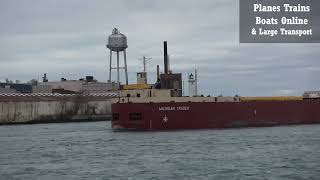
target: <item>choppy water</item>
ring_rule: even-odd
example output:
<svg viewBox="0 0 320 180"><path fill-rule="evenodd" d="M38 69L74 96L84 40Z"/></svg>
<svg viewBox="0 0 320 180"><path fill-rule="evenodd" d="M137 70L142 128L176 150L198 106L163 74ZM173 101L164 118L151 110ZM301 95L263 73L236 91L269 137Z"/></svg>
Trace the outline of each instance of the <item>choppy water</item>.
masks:
<svg viewBox="0 0 320 180"><path fill-rule="evenodd" d="M264 128L248 128L240 129L158 132L112 132L109 122L96 122L90 123L43 124L31 125L0 126L0 179L124 179L320 179L320 125L314 125Z"/></svg>

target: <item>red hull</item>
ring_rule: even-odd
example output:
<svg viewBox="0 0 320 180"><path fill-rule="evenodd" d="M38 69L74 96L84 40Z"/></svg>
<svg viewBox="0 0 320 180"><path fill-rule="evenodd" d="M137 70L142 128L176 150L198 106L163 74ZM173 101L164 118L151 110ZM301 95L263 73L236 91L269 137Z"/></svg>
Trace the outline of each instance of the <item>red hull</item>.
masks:
<svg viewBox="0 0 320 180"><path fill-rule="evenodd" d="M243 127L257 127L283 125L320 123L320 100L311 100L309 101L275 101L235 102L180 102L158 103L116 103L112 105L113 118L112 127L116 129L155 130L182 129L201 129L220 128Z"/></svg>

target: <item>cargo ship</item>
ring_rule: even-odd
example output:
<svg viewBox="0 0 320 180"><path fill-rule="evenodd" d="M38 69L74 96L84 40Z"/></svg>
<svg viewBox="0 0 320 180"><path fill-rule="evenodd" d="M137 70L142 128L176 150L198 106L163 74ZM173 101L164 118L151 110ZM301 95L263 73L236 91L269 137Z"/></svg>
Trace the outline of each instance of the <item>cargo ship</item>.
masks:
<svg viewBox="0 0 320 180"><path fill-rule="evenodd" d="M243 127L261 127L287 125L310 124L320 123L320 91L315 91L306 92L301 96L293 96L285 97L281 96L275 97L243 97L236 95L232 97L222 97L224 96L209 97L199 96L197 92L197 72L188 75L189 91L189 96L183 96L182 81L182 77L181 73L172 73L169 68L167 48L167 42L164 42L164 73L159 74L159 66L157 66L157 82L153 84L147 84L147 72L137 72L137 84L125 85L121 86L116 102L112 104L112 128L116 130L167 130L190 129L232 128Z"/></svg>

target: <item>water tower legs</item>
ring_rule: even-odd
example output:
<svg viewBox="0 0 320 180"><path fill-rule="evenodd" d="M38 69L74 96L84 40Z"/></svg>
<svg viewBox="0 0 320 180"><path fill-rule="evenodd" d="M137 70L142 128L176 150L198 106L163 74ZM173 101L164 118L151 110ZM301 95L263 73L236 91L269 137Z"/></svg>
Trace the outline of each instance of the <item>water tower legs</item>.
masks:
<svg viewBox="0 0 320 180"><path fill-rule="evenodd" d="M126 85L128 85L128 78L127 65L126 56L126 52L125 50L123 51L124 55L124 66L120 67L120 51L116 51L117 55L117 58L116 67L112 67L112 52L110 49L110 58L109 75L109 82L112 82L112 70L116 69L117 71L117 81L115 82L120 83L120 69L124 69L125 71L125 75Z"/></svg>
<svg viewBox="0 0 320 180"><path fill-rule="evenodd" d="M112 64L112 50L110 50L110 57L109 70L109 82L111 82L111 78Z"/></svg>
<svg viewBox="0 0 320 180"><path fill-rule="evenodd" d="M120 71L119 66L119 53L117 50L117 82L119 85L120 81L120 74L119 69Z"/></svg>
<svg viewBox="0 0 320 180"><path fill-rule="evenodd" d="M126 54L126 50L124 50L124 60L125 66L124 64L125 71L126 85L128 85L128 76L127 67Z"/></svg>

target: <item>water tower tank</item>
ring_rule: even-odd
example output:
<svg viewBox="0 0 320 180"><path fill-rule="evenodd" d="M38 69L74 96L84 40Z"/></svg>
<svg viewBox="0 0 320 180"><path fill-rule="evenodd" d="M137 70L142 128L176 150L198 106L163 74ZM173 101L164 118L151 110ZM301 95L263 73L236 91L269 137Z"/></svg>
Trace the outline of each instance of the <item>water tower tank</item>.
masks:
<svg viewBox="0 0 320 180"><path fill-rule="evenodd" d="M117 28L114 28L112 33L109 37L108 40L107 49L108 47L111 51L120 52L118 51L123 51L128 47L127 44L127 37L123 34L121 34Z"/></svg>

